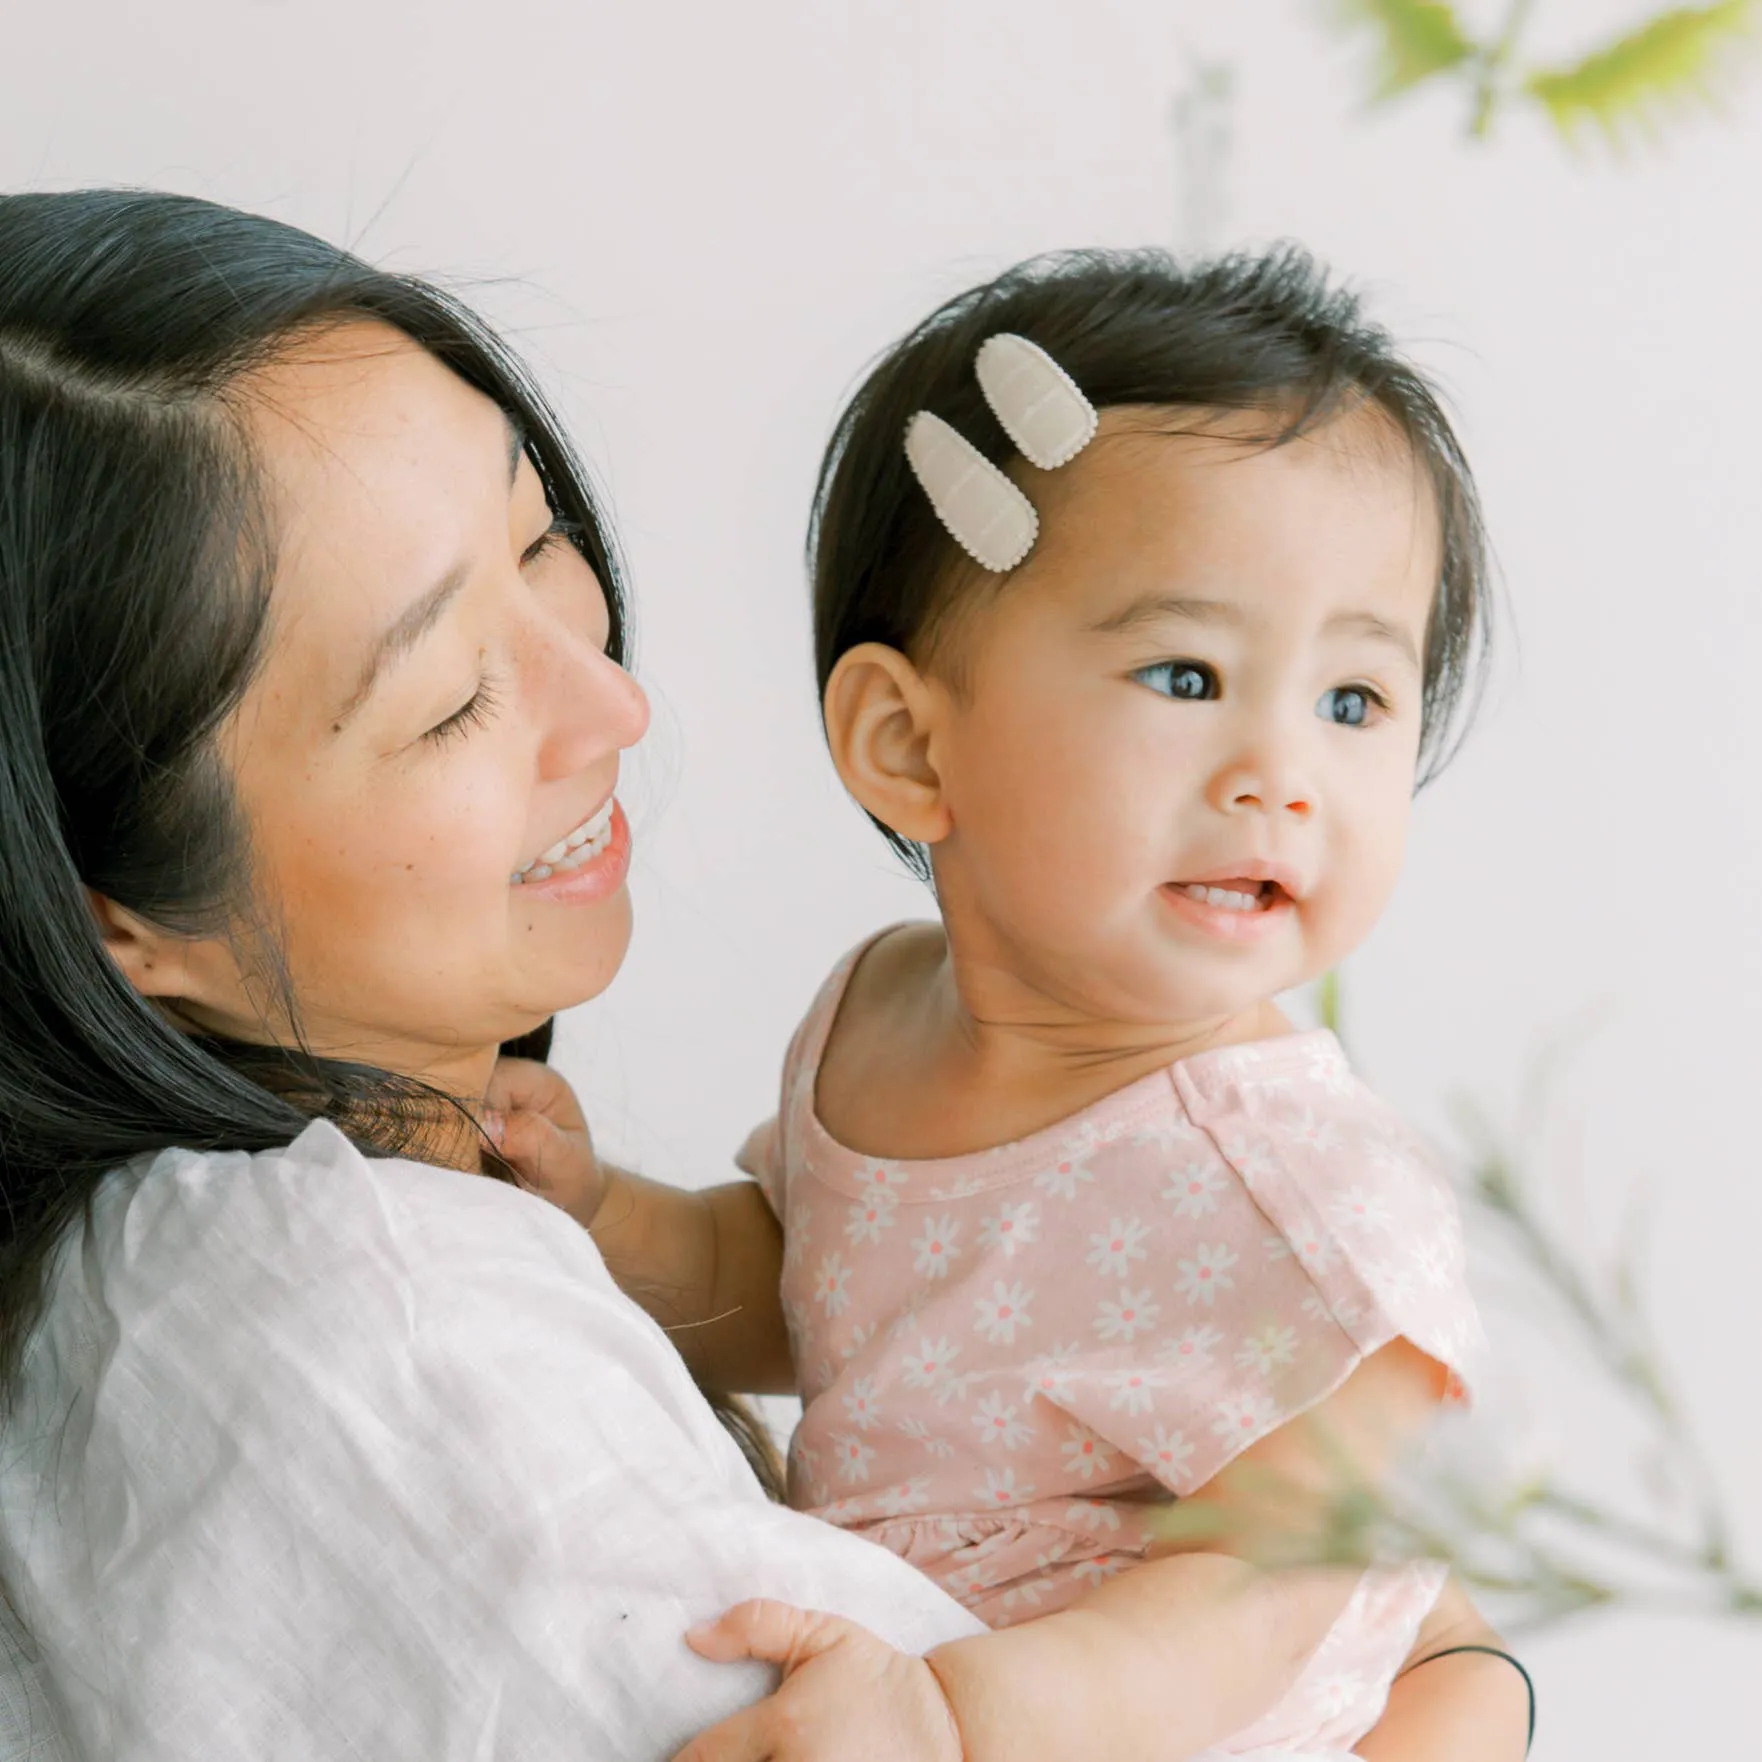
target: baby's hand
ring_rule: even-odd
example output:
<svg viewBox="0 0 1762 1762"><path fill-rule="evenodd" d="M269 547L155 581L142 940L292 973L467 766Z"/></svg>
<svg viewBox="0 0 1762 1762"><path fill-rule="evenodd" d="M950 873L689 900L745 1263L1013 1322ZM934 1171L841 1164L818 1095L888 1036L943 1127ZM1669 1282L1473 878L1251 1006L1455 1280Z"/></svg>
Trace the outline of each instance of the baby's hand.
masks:
<svg viewBox="0 0 1762 1762"><path fill-rule="evenodd" d="M564 1210L584 1227L591 1226L606 1192L606 1174L597 1161L580 1104L566 1081L546 1064L528 1060L502 1057L496 1064L486 1096L485 1130L505 1161L513 1168L520 1184Z"/></svg>
<svg viewBox="0 0 1762 1762"><path fill-rule="evenodd" d="M854 1623L835 1617L760 1599L738 1605L716 1621L691 1630L686 1637L695 1651L715 1661L759 1660L781 1666L784 1679L775 1694L713 1726L678 1753L673 1762L962 1762L962 1745L956 1721L935 1674L924 1660L901 1653Z"/></svg>

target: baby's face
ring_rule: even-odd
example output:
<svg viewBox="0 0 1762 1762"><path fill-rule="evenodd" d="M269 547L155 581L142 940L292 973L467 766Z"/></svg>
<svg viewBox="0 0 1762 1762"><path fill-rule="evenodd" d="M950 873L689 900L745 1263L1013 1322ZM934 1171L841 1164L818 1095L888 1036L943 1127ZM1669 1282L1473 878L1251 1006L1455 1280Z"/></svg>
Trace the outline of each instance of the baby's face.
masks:
<svg viewBox="0 0 1762 1762"><path fill-rule="evenodd" d="M1109 410L1096 442L1063 471L1029 474L1043 529L1032 557L996 594L958 615L945 640L951 690L935 757L952 828L934 850L939 897L956 939L1057 1001L1127 1023L1195 1023L1230 1015L1329 969L1364 937L1386 904L1401 862L1420 740L1425 633L1440 567L1439 528L1428 488L1410 454L1378 415L1359 413L1275 450L1245 446L1248 418L1213 417L1204 436L1151 432L1162 412Z"/></svg>

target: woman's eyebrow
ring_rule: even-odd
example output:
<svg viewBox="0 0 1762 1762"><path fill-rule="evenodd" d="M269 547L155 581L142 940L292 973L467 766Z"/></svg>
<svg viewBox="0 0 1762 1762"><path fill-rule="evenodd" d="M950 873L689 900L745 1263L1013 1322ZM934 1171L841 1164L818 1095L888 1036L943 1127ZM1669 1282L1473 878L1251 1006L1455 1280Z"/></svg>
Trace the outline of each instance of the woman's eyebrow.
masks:
<svg viewBox="0 0 1762 1762"><path fill-rule="evenodd" d="M470 577L471 563L462 560L454 565L374 639L353 692L333 719L332 733L339 732L366 699L383 673L409 652L436 623ZM525 447L525 433L515 418L503 412L507 430L510 490L517 478Z"/></svg>

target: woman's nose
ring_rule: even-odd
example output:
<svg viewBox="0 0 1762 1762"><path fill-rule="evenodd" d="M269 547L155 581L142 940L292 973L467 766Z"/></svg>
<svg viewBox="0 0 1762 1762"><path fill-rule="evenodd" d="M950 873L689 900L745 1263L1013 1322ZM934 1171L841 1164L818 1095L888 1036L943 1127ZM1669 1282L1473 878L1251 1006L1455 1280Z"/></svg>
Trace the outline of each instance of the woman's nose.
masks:
<svg viewBox="0 0 1762 1762"><path fill-rule="evenodd" d="M618 663L599 650L585 645L570 645L575 651L563 665L557 656L546 674L544 712L547 718L539 763L541 777L548 781L574 776L635 745L647 730L651 713L646 695L633 677Z"/></svg>

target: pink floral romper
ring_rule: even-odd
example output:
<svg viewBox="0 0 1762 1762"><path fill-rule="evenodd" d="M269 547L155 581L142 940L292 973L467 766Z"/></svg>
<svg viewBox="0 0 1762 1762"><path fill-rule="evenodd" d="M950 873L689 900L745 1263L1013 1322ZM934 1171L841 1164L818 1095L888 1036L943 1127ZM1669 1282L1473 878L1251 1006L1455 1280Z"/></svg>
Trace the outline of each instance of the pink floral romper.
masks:
<svg viewBox="0 0 1762 1762"><path fill-rule="evenodd" d="M779 1116L753 1132L740 1156L785 1226L783 1294L804 1414L789 1451L790 1502L886 1546L928 1573L993 1627L1056 1610L1145 1555L1159 1505L1201 1487L1239 1452L1332 1393L1371 1352L1403 1335L1451 1370L1455 1394L1483 1339L1466 1282L1459 1219L1451 1193L1414 1135L1352 1075L1336 1038L1320 1030L1201 1054L1143 1078L1057 1125L987 1152L927 1161L873 1160L832 1141L814 1113L815 1074L858 948L830 976L788 1050ZM1443 1582L1443 1569L1425 1563L1369 1572L1290 1694L1225 1751L1339 1752L1370 1730Z"/></svg>

